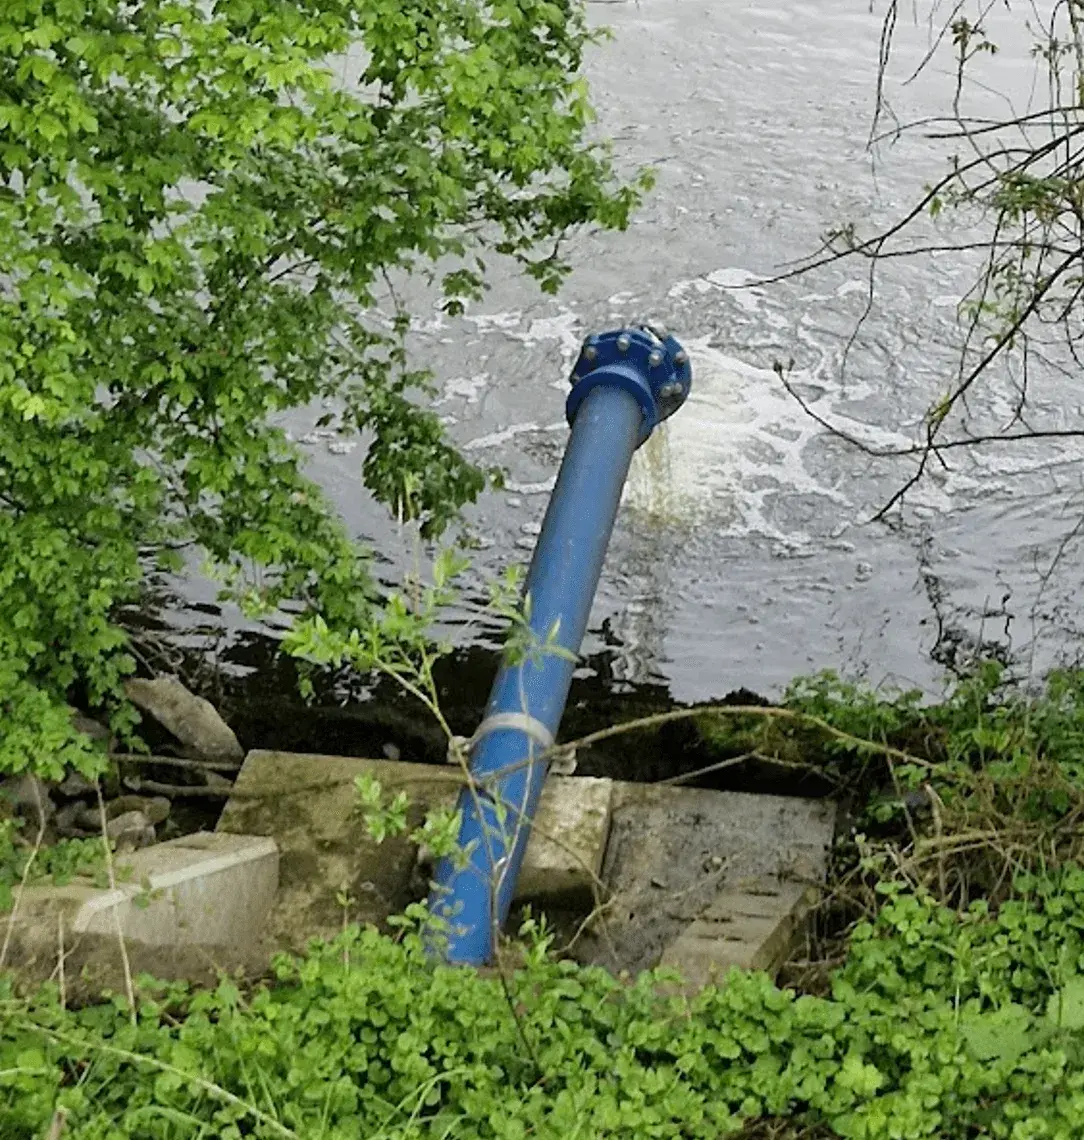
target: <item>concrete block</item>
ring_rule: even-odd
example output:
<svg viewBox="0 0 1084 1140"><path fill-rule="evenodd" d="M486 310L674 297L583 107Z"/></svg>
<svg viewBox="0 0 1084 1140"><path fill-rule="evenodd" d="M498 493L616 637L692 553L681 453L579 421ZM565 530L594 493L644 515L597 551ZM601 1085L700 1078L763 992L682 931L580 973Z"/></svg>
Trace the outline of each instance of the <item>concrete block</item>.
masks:
<svg viewBox="0 0 1084 1140"><path fill-rule="evenodd" d="M203 832L147 848L123 859L134 870L133 878L113 890L101 891L82 905L72 920L73 933L115 934L117 913L125 937L150 945L240 945L256 941L273 903L278 883L278 852L274 841L266 837L220 834Z"/></svg>
<svg viewBox="0 0 1084 1140"><path fill-rule="evenodd" d="M269 922L270 938L282 948L301 949L311 937L332 937L346 921L378 924L425 893L426 884L416 865L417 849L404 837L392 837L377 845L371 840L356 806L355 778L366 773L379 780L387 797L404 791L411 805L407 818L411 829L422 821L427 809L454 804L463 780L457 768L383 760L260 751L249 752L217 828L220 832L272 836L280 850L280 891ZM610 780L554 776L547 780L518 885L518 901L564 905L591 900L594 878L601 869L608 831L612 785Z"/></svg>
<svg viewBox="0 0 1084 1140"><path fill-rule="evenodd" d="M633 973L661 964L679 968L692 986L702 984L733 966L774 970L782 963L824 876L834 827L835 807L830 802L675 787L618 783L613 794L611 832L602 877L612 892L609 904L575 952L582 960Z"/></svg>
<svg viewBox="0 0 1084 1140"><path fill-rule="evenodd" d="M600 894L602 866L610 827L613 781L605 778L550 776L544 788L517 886L516 901L565 906L590 905Z"/></svg>
<svg viewBox="0 0 1084 1140"><path fill-rule="evenodd" d="M266 958L262 935L278 885L278 852L273 840L263 837L199 833L117 857L115 868L116 889L100 888L79 879L65 886L38 885L21 892L14 912L0 918L0 940L8 938L8 962L26 982L64 975L71 980L83 974L82 985L92 990L123 987L123 958L119 952L118 921L132 974L145 971L164 978L213 976L215 970L258 965Z"/></svg>

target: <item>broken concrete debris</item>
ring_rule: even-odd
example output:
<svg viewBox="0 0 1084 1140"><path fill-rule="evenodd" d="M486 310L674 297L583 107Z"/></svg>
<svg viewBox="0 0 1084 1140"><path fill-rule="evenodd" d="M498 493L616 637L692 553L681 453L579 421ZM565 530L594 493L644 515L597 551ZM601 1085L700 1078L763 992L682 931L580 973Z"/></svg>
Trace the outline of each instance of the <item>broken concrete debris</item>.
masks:
<svg viewBox="0 0 1084 1140"><path fill-rule="evenodd" d="M235 735L210 702L193 694L176 678L159 677L152 679L132 679L125 684L126 695L137 707L151 716L180 742L188 756L199 759L241 761L245 755Z"/></svg>

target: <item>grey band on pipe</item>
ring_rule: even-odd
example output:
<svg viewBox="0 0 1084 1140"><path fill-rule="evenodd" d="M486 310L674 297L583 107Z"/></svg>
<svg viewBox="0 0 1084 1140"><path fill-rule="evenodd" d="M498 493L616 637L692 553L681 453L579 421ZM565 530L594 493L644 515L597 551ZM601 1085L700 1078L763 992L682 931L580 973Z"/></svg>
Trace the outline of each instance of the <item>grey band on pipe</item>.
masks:
<svg viewBox="0 0 1084 1140"><path fill-rule="evenodd" d="M554 736L542 722L528 714L512 712L494 714L486 718L478 727L470 741L470 747L473 748L484 736L496 731L509 730L521 731L539 744L544 751L554 744Z"/></svg>

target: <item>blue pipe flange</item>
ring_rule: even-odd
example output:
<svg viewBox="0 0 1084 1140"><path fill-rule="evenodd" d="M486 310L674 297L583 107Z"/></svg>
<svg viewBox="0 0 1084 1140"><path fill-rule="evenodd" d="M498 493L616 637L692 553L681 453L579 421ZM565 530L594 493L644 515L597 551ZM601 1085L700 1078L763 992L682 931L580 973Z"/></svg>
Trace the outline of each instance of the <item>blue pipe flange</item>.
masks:
<svg viewBox="0 0 1084 1140"><path fill-rule="evenodd" d="M643 415L639 444L647 440L657 425L674 413L686 401L691 385L691 368L687 352L665 328L647 324L590 336L585 341L570 378L572 389L566 402L566 416L571 425L579 407L590 391L602 385L609 385L629 391L639 403Z"/></svg>

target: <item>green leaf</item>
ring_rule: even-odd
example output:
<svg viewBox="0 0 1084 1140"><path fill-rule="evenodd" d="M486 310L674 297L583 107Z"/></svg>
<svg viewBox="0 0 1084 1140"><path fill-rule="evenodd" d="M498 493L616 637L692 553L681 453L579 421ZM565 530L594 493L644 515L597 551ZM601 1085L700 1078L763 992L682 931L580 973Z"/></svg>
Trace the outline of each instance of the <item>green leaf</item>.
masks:
<svg viewBox="0 0 1084 1140"><path fill-rule="evenodd" d="M836 1079L842 1086L863 1097L871 1096L885 1083L884 1075L872 1064L865 1062L859 1054L850 1053L845 1057Z"/></svg>
<svg viewBox="0 0 1084 1140"><path fill-rule="evenodd" d="M1068 980L1059 990L1052 994L1047 1004L1046 1015L1047 1021L1057 1028L1073 1031L1084 1030L1084 976L1076 975Z"/></svg>
<svg viewBox="0 0 1084 1140"><path fill-rule="evenodd" d="M1025 1007L1010 1001L999 1008L979 1013L969 1013L961 1017L960 1025L963 1038L971 1055L981 1061L1013 1061L1025 1053L1031 1046L1032 1017Z"/></svg>

